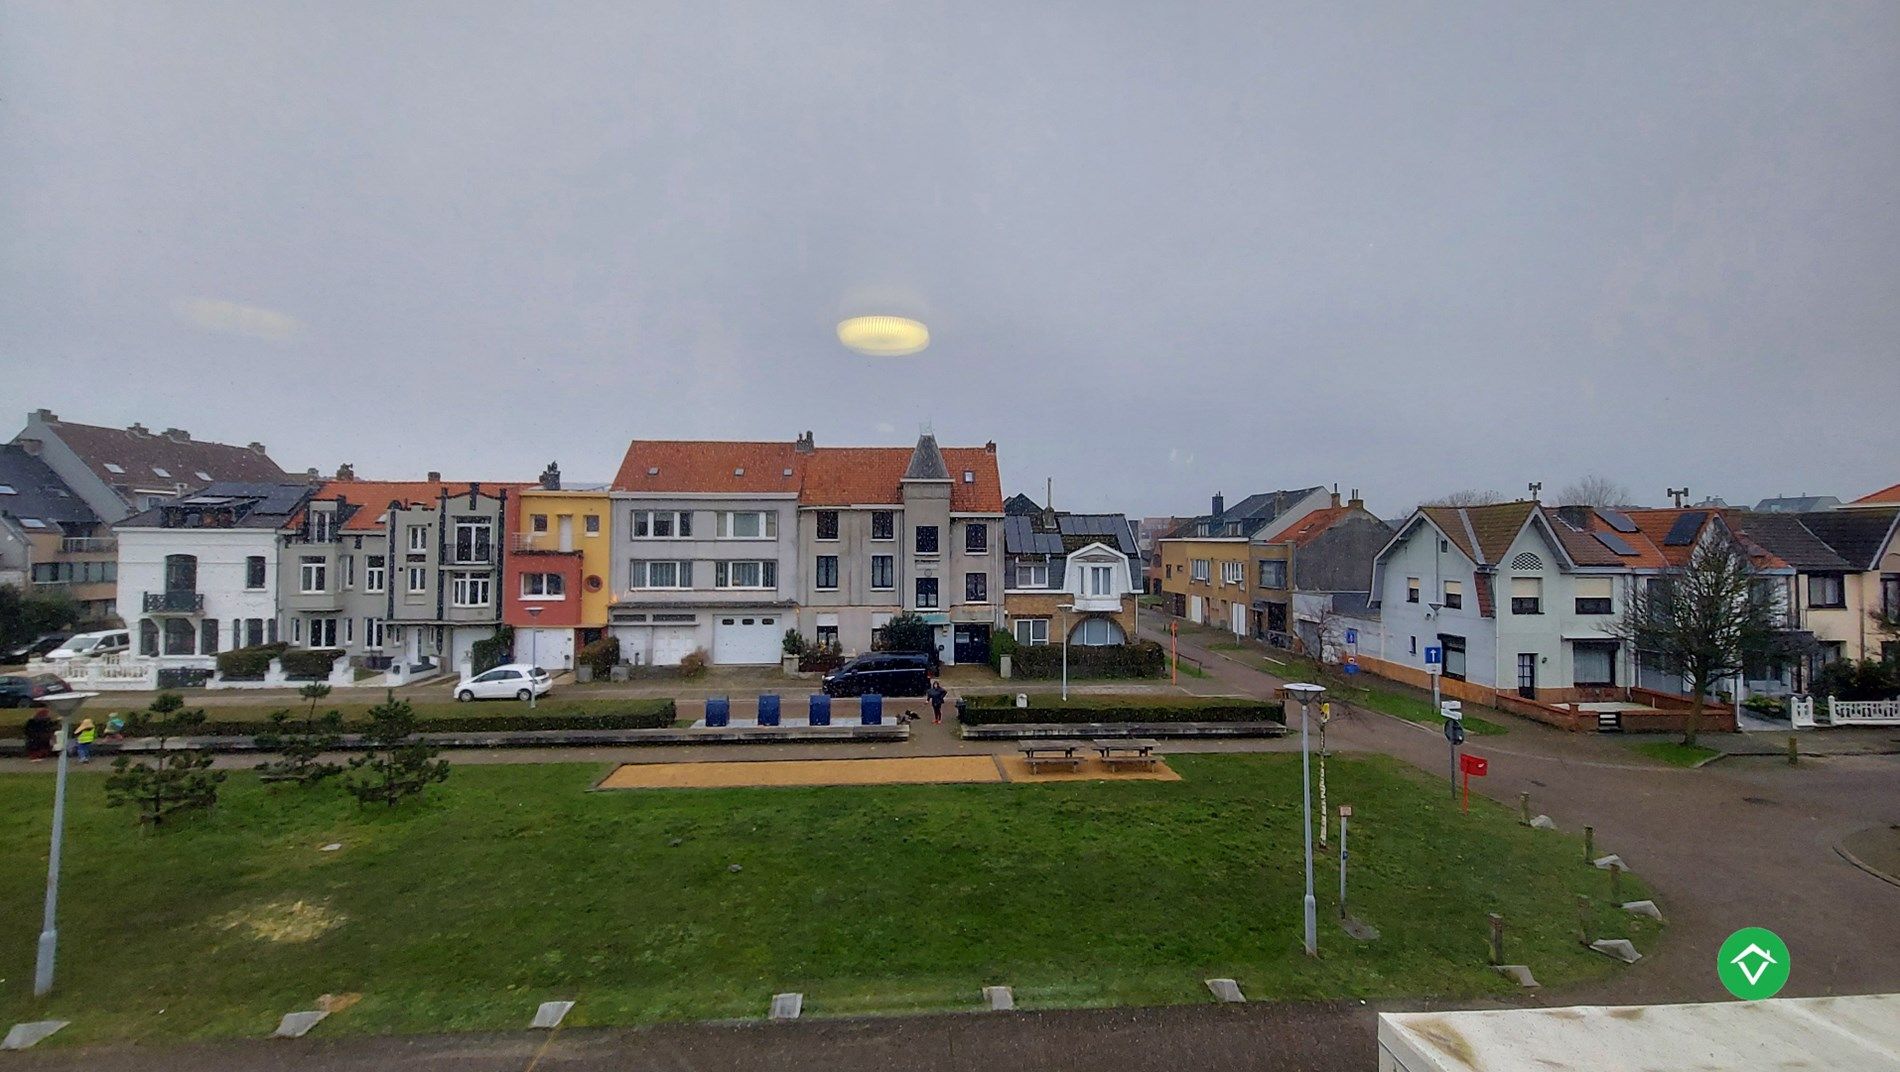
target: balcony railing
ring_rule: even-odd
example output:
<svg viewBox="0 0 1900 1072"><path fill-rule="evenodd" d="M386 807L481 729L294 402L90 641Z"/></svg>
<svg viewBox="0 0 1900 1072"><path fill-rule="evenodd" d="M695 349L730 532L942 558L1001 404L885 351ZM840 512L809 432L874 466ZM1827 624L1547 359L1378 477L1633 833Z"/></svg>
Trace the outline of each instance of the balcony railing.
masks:
<svg viewBox="0 0 1900 1072"><path fill-rule="evenodd" d="M204 594L193 591L169 591L143 593L142 607L145 613L202 613L204 605Z"/></svg>
<svg viewBox="0 0 1900 1072"><path fill-rule="evenodd" d="M61 553L72 553L107 552L116 550L117 542L115 537L63 537L61 543Z"/></svg>

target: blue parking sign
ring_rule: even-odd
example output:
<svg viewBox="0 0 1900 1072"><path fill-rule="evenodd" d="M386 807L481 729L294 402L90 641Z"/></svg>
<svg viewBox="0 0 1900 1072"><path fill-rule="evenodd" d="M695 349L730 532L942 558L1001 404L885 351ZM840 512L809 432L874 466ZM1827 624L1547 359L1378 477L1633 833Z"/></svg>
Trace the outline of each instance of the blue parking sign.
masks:
<svg viewBox="0 0 1900 1072"><path fill-rule="evenodd" d="M1424 661L1426 665L1437 665L1442 664L1442 660L1443 650L1442 646L1427 646L1424 650Z"/></svg>
<svg viewBox="0 0 1900 1072"><path fill-rule="evenodd" d="M1358 630L1355 628L1347 628L1345 632L1345 640L1348 645L1355 645L1358 643Z"/></svg>

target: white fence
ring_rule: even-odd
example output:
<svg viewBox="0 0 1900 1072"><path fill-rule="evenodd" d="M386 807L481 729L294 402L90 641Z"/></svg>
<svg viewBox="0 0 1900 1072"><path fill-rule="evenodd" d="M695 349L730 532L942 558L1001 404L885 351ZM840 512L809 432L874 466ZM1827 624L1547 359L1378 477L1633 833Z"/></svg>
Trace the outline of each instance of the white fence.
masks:
<svg viewBox="0 0 1900 1072"><path fill-rule="evenodd" d="M157 689L158 664L133 660L123 660L117 654L90 658L63 659L50 662L36 660L28 663L28 673L49 673L63 678L75 691L148 691Z"/></svg>
<svg viewBox="0 0 1900 1072"><path fill-rule="evenodd" d="M1835 727L1857 725L1900 725L1900 699L1872 701L1842 701L1829 697L1817 722L1816 703L1812 697L1796 697L1791 700L1791 720L1794 728Z"/></svg>

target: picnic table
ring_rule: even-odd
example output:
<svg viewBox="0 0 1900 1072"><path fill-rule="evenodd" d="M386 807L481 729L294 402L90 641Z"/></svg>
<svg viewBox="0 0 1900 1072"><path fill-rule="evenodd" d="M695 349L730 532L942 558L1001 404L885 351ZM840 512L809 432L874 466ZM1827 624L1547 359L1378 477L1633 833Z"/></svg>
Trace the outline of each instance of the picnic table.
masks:
<svg viewBox="0 0 1900 1072"><path fill-rule="evenodd" d="M1078 770L1084 758L1080 753L1088 747L1087 742L1074 740L1041 740L1024 742L1018 747L1032 773L1039 772L1043 765L1065 767L1070 770Z"/></svg>
<svg viewBox="0 0 1900 1072"><path fill-rule="evenodd" d="M1161 758L1155 754L1160 743L1152 739L1129 738L1097 741L1093 744L1103 765L1112 769L1124 766L1136 766L1150 768Z"/></svg>

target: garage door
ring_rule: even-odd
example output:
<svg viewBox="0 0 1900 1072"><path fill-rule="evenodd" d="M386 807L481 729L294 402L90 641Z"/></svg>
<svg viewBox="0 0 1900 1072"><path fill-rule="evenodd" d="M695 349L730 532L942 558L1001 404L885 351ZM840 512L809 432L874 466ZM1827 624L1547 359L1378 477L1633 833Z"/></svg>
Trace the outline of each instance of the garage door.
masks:
<svg viewBox="0 0 1900 1072"><path fill-rule="evenodd" d="M670 626L623 625L614 627L613 632L620 642L622 660L638 665L674 666L695 649L695 627L690 625Z"/></svg>
<svg viewBox="0 0 1900 1072"><path fill-rule="evenodd" d="M722 615L715 618L712 662L723 665L772 664L780 661L784 628L777 616Z"/></svg>
<svg viewBox="0 0 1900 1072"><path fill-rule="evenodd" d="M1196 595L1191 597L1191 606L1190 621L1201 625L1205 620L1203 614L1203 597Z"/></svg>

